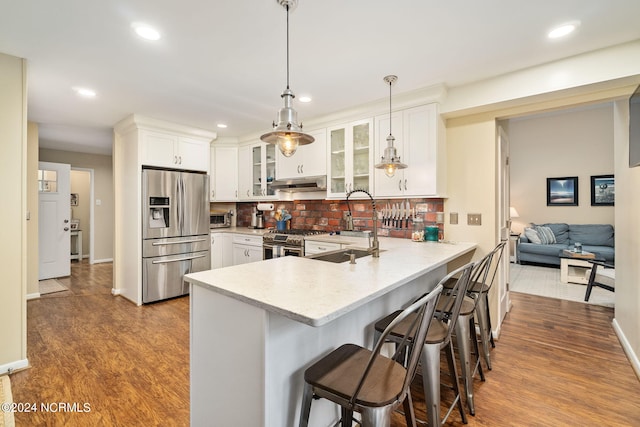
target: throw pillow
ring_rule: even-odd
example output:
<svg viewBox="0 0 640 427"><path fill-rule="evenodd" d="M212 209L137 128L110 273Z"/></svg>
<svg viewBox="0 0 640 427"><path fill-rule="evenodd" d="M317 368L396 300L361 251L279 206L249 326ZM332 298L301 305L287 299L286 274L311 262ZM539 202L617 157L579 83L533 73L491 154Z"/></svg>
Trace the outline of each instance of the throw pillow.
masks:
<svg viewBox="0 0 640 427"><path fill-rule="evenodd" d="M541 244L552 244L556 243L556 239L554 234L550 227L544 226L536 226L535 229L536 230L541 241Z"/></svg>
<svg viewBox="0 0 640 427"><path fill-rule="evenodd" d="M541 244L541 240L537 231L533 228L526 227L524 230L525 235L530 242L536 244Z"/></svg>

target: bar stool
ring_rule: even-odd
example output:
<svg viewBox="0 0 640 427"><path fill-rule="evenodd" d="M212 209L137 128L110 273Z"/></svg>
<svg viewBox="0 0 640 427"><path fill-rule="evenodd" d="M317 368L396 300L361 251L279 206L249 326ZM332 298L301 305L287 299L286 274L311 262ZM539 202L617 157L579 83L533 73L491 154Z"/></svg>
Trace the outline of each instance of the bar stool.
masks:
<svg viewBox="0 0 640 427"><path fill-rule="evenodd" d="M481 362L481 355L479 349L475 326L474 316L476 312L477 300L465 295L454 331L458 348L458 355L460 363L461 373L468 408L471 415L475 415L475 408L473 394L473 378L478 371L482 381L486 381L484 375ZM472 271L469 286L470 287L479 282L484 282L488 274L493 252L492 252L476 263ZM436 308L436 314L441 313L446 309L449 298L455 298L455 295L450 290L458 278L452 278L445 284L445 292L448 294L442 296ZM477 356L472 368L471 354ZM473 343L473 352L471 351L470 344Z"/></svg>
<svg viewBox="0 0 640 427"><path fill-rule="evenodd" d="M482 348L484 359L488 369L492 369L489 346L495 349L495 342L493 336L490 316L489 301L488 295L494 282L502 257L506 241L501 241L492 252L492 259L489 268L493 269L489 281L478 282L471 285L467 291L470 296L477 300L476 316L477 316L481 339Z"/></svg>
<svg viewBox="0 0 640 427"><path fill-rule="evenodd" d="M455 298L448 298L447 303L440 314L435 317L424 340L416 339L412 342L423 343L423 349L421 359L424 394L427 406L428 425L432 427L441 425L440 404L440 351L445 350L450 375L455 398L441 422L445 421L453 410L457 406L464 424L468 423L463 406L458 381L457 371L451 339L452 332L455 327L475 263L468 263L445 276L440 283L444 284L454 277L458 277L453 286L451 293L455 295ZM375 323L375 338L377 343L383 342L385 339L381 331L385 331L401 312L397 311ZM406 334L408 321L404 321L397 325L386 338L386 342L400 343Z"/></svg>
<svg viewBox="0 0 640 427"><path fill-rule="evenodd" d="M413 346L410 337L414 337L419 340L424 340L433 318L436 304L442 290L440 283L436 288L402 311L388 326L372 351L353 344L344 344L308 368L304 374L305 381L299 427L307 427L313 398L324 398L341 405L341 426L352 426L353 412L359 412L362 416L361 425L365 427L389 427L391 412L402 402L408 426L415 426L415 418L410 393L410 386L415 375L423 346ZM385 339L398 324L405 321L409 324L406 337L402 337L395 353L391 359L379 354ZM402 359L406 354L408 359L406 368L396 360Z"/></svg>
<svg viewBox="0 0 640 427"><path fill-rule="evenodd" d="M501 241L485 258L491 256L490 261L487 266L487 274L484 279L470 283L467 291L467 295L475 300L476 307L475 312L480 334L480 340L482 347L482 352L483 358L488 369L492 369L489 346L495 347L495 343L492 334L489 307L488 298L488 294L495 279L502 257L506 241ZM455 279L449 282L444 284L446 294L454 285ZM492 276L487 283L487 277ZM492 273L489 272L493 269Z"/></svg>

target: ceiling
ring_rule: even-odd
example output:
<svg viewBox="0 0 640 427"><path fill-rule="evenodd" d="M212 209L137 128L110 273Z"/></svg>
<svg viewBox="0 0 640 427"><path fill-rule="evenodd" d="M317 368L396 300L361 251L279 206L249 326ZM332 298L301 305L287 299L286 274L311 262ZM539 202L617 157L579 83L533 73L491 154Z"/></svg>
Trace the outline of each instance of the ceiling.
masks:
<svg viewBox="0 0 640 427"><path fill-rule="evenodd" d="M269 130L282 103L280 94L286 85L286 12L277 0L120 0L98 1L74 0L0 0L0 52L28 60L28 120L39 123L40 144L44 147L110 155L113 124L133 113L210 130L221 136L238 136ZM531 1L497 0L403 1L360 0L301 0L290 14L290 83L295 95L311 95L312 103L293 102L301 121L387 97L389 92L382 78L393 73L399 77L394 94L438 84L453 87L605 47L640 39L640 2L636 0L549 0ZM549 41L545 34L557 24L577 20L581 23L577 31L565 39ZM154 43L138 37L130 27L135 20L155 26L163 36ZM96 91L96 98L82 99L71 88L88 87ZM228 124L226 129L217 129L218 122Z"/></svg>

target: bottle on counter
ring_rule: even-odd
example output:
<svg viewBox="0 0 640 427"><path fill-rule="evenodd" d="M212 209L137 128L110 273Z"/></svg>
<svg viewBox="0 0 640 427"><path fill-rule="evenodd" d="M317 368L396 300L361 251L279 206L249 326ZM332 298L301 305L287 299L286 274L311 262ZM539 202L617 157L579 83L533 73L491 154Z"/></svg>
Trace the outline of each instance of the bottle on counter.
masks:
<svg viewBox="0 0 640 427"><path fill-rule="evenodd" d="M413 241L424 241L424 236L425 238L424 232L425 228L424 227L424 221L422 217L417 216L413 218L412 242Z"/></svg>

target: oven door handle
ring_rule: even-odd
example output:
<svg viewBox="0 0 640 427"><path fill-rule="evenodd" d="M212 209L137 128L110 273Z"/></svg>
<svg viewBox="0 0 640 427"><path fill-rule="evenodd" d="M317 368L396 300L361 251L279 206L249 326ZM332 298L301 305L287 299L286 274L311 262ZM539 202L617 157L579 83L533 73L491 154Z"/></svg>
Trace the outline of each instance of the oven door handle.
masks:
<svg viewBox="0 0 640 427"><path fill-rule="evenodd" d="M201 254L203 255L198 255L176 259L164 260L156 260L152 261L152 264L161 264L191 260L205 257L207 255Z"/></svg>
<svg viewBox="0 0 640 427"><path fill-rule="evenodd" d="M191 243L204 242L208 240L204 238L200 238L198 239L194 239L177 241L173 242L156 242L152 243L152 246L162 246L180 244L187 243Z"/></svg>

